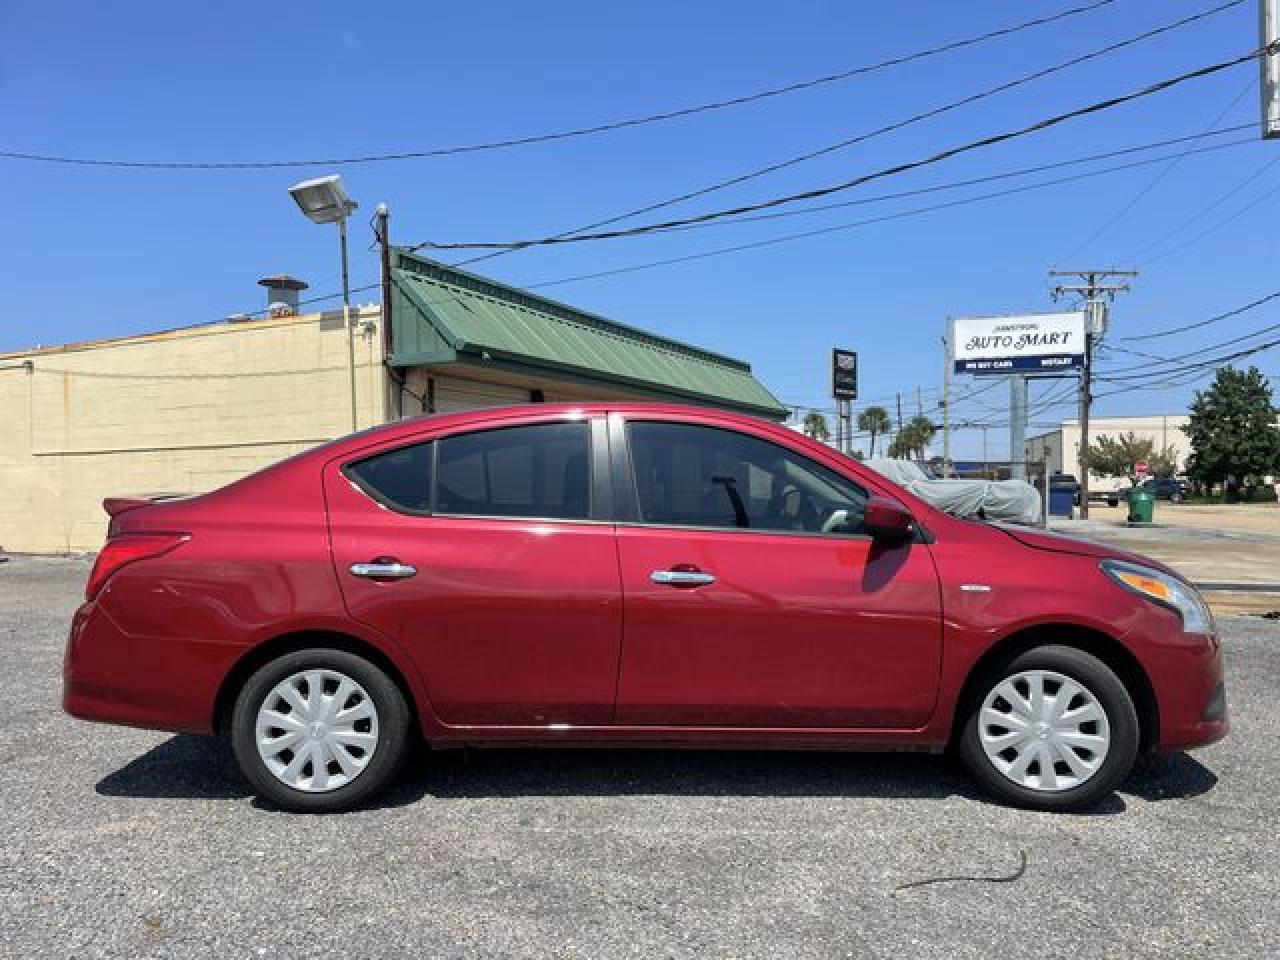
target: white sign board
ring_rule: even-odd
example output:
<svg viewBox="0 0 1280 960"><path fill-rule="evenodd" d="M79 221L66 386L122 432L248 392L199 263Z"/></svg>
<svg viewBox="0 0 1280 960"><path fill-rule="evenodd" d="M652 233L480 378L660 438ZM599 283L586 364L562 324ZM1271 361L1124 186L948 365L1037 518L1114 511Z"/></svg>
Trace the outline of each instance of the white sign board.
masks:
<svg viewBox="0 0 1280 960"><path fill-rule="evenodd" d="M1046 373L1076 369L1083 366L1085 343L1085 319L1083 311L958 318L952 319L951 338L955 372L976 375L1004 375L1020 373Z"/></svg>

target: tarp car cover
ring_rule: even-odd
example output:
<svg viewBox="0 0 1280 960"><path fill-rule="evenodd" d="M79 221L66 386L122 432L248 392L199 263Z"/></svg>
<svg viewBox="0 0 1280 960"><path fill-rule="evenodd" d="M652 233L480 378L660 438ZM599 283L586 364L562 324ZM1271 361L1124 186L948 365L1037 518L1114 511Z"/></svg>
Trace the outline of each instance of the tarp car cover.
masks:
<svg viewBox="0 0 1280 960"><path fill-rule="evenodd" d="M1041 519L1041 495L1033 486L1021 480L992 481L975 479L931 479L918 464L911 461L891 459L866 460L865 465L944 512L960 517L1007 521L1037 525Z"/></svg>

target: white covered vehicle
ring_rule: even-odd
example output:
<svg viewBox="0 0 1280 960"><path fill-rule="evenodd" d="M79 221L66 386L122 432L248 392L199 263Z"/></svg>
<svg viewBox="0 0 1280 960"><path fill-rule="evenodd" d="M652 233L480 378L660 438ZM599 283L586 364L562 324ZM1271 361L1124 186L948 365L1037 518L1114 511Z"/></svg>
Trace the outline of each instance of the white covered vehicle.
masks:
<svg viewBox="0 0 1280 960"><path fill-rule="evenodd" d="M864 464L939 509L959 517L1006 521L1027 524L1039 524L1042 517L1042 501L1040 493L1030 484L1021 480L933 479L917 464L911 461L892 459L871 459Z"/></svg>

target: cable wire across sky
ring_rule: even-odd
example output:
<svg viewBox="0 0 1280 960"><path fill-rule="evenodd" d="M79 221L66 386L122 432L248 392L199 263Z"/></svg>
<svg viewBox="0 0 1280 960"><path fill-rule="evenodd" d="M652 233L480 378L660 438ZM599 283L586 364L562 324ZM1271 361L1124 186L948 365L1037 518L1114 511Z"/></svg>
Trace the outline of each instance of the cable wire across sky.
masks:
<svg viewBox="0 0 1280 960"><path fill-rule="evenodd" d="M1261 55L1280 49L1280 42L1228 60L1215 63L1153 83L1139 89L1044 118L1033 123L950 147L919 159L903 162L833 184L682 218L640 225L620 230L506 241L456 242L424 241L410 246L409 250L502 250L616 239L667 231L675 227L721 219L839 193L872 182L936 164L957 156L1025 137L1076 119L1101 112L1154 95L1188 82L1204 78L1257 59Z"/></svg>
<svg viewBox="0 0 1280 960"><path fill-rule="evenodd" d="M10 150L0 151L0 158L70 165L161 170L244 170L356 165L472 154L599 135L624 129L660 123L753 103L842 81L919 61L1038 27L1060 22L1113 4L1117 0L1093 0L1061 11L879 61L750 93L647 115L586 126L477 143L409 151L326 158L246 161L176 161L111 159L67 156Z"/></svg>

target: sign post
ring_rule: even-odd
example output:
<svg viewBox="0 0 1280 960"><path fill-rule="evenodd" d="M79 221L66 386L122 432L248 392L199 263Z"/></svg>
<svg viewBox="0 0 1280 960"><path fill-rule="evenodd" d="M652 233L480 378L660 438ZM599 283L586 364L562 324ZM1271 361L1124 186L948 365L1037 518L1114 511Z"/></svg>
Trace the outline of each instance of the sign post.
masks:
<svg viewBox="0 0 1280 960"><path fill-rule="evenodd" d="M837 445L840 450L848 455L852 455L852 418L851 401L857 398L858 357L856 352L840 348L833 348L831 367L831 389L833 398L837 401Z"/></svg>

